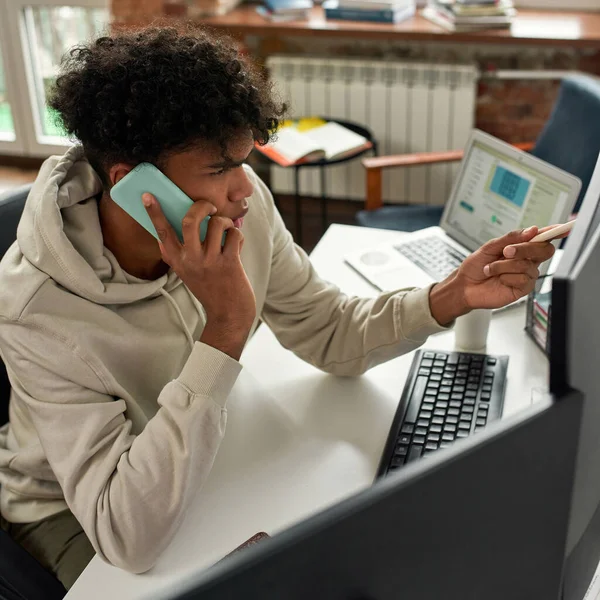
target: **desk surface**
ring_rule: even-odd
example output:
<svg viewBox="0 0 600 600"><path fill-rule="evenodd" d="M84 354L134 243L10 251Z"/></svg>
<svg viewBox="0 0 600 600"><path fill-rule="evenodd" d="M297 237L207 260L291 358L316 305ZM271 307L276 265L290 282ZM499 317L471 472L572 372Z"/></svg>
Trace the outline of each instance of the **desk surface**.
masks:
<svg viewBox="0 0 600 600"><path fill-rule="evenodd" d="M203 19L202 22L236 36L254 35L269 36L354 37L365 39L387 39L450 42L465 42L481 44L537 45L600 48L600 13L563 11L540 11L520 9L510 29L473 32L450 32L418 15L411 19L395 24L326 20L322 7L313 7L309 19L286 22L272 22L257 13L254 5L243 4L224 16Z"/></svg>
<svg viewBox="0 0 600 600"><path fill-rule="evenodd" d="M228 402L228 422L226 434L210 476L187 515L178 533L157 564L149 573L135 576L108 565L95 557L68 594L67 599L98 600L112 597L132 600L159 596L161 590L172 590L191 573L209 566L260 530L273 534L370 485L375 475L378 463L412 359L410 354L374 368L361 378L338 378L321 373L281 347L268 328L263 326L254 335L242 357L244 368ZM547 386L548 364L544 355L524 333L524 306L495 314L491 326L488 353L511 355L504 415L508 415L530 404L533 390L543 393ZM338 285L347 293L368 296L374 296L376 291L341 260L349 250L399 240L401 233L333 224L313 252L312 260L320 275ZM453 333L447 332L431 337L425 347L453 349Z"/></svg>

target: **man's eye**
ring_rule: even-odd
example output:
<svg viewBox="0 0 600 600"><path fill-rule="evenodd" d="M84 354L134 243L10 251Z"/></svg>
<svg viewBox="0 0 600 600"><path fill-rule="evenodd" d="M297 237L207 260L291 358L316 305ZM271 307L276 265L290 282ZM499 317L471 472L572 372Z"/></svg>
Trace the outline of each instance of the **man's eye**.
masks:
<svg viewBox="0 0 600 600"><path fill-rule="evenodd" d="M212 176L217 176L225 174L229 169L224 168L220 170L209 174Z"/></svg>

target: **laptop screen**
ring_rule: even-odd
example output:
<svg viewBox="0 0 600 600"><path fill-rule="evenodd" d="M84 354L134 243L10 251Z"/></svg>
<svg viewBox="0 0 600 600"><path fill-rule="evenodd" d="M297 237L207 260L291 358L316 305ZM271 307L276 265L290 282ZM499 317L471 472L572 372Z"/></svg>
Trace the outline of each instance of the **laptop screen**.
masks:
<svg viewBox="0 0 600 600"><path fill-rule="evenodd" d="M475 140L465 161L464 171L447 217L447 224L471 240L474 248L509 231L536 225L541 227L559 222L562 212L569 197L570 188L567 183L560 182L524 163L479 140Z"/></svg>

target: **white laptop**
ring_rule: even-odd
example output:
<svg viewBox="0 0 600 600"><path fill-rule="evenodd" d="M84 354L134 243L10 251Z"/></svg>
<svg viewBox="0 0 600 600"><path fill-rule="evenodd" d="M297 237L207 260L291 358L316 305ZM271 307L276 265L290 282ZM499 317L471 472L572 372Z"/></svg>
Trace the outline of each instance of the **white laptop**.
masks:
<svg viewBox="0 0 600 600"><path fill-rule="evenodd" d="M397 244L388 244L351 253L345 256L345 261L381 291L390 291L411 286L422 287L445 278L471 253L489 240L514 230L536 225L540 227L565 222L571 213L581 188L581 182L578 178L559 169L479 130L474 130L467 145L459 173L445 207L440 226L427 228L407 235Z"/></svg>

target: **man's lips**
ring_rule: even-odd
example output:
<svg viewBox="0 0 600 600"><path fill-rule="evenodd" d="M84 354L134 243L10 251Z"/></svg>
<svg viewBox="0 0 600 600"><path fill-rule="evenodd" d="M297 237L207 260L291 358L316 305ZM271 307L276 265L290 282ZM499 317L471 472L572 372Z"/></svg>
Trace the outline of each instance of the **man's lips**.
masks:
<svg viewBox="0 0 600 600"><path fill-rule="evenodd" d="M233 223L236 228L241 228L243 224L244 218L248 212L248 208L246 208L242 213L233 219L232 218Z"/></svg>

